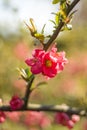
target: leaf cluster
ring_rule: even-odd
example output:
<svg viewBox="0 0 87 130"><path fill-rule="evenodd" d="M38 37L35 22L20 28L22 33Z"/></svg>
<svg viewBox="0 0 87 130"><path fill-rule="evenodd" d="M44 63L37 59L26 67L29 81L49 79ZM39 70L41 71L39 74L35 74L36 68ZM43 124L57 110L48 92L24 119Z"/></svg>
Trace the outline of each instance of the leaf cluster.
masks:
<svg viewBox="0 0 87 130"><path fill-rule="evenodd" d="M72 28L71 21L74 14L77 10L73 11L68 17L67 12L67 8L71 5L71 1L69 0L53 0L52 3L53 4L58 4L59 5L59 9L57 13L53 13L55 16L55 20L50 22L54 23L54 28L57 28L61 21L62 22L64 23L63 29L62 27L61 31L67 30L71 30Z"/></svg>

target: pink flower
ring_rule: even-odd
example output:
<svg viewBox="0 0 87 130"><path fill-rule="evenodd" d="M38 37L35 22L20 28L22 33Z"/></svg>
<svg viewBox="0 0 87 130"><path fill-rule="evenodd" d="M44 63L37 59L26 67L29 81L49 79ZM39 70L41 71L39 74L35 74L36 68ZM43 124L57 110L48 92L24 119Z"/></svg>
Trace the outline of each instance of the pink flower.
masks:
<svg viewBox="0 0 87 130"><path fill-rule="evenodd" d="M6 112L6 116L12 121L15 122L19 122L20 120L21 113L17 112Z"/></svg>
<svg viewBox="0 0 87 130"><path fill-rule="evenodd" d="M51 52L48 52L44 55L43 60L43 66L42 73L46 76L50 77L54 77L57 73L58 68L57 59L57 58L53 56Z"/></svg>
<svg viewBox="0 0 87 130"><path fill-rule="evenodd" d="M45 128L51 125L51 120L45 115L44 114L41 120L40 119L40 124L38 124L42 127L40 128Z"/></svg>
<svg viewBox="0 0 87 130"><path fill-rule="evenodd" d="M32 58L26 59L26 61L25 61L27 65L31 66L31 71L33 74L37 74L41 73L46 76L46 77L51 78L55 76L56 76L56 74L62 71L64 67L64 65L68 62L66 58L65 57L65 52L61 52L57 53L57 48L55 47L53 47L50 51L46 52L44 50L38 49L34 50L32 56L34 57Z"/></svg>
<svg viewBox="0 0 87 130"><path fill-rule="evenodd" d="M55 122L59 124L61 124L65 126L66 126L68 121L69 121L69 116L65 113L56 113L55 118Z"/></svg>
<svg viewBox="0 0 87 130"><path fill-rule="evenodd" d="M50 119L42 112L37 112L29 111L25 116L25 118L24 123L29 126L40 126L42 128L49 126L51 123Z"/></svg>
<svg viewBox="0 0 87 130"><path fill-rule="evenodd" d="M51 50L51 51L45 53L45 54L42 60L43 62L42 66L43 64L43 69L42 73L48 77L50 78L56 76L56 74L62 71L64 67L64 65L68 62L66 58L65 57L65 52L61 52L57 53L56 50L57 52L57 48L53 47Z"/></svg>
<svg viewBox="0 0 87 130"><path fill-rule="evenodd" d="M72 115L72 121L75 123L80 121L80 116L78 115L74 115L76 114Z"/></svg>
<svg viewBox="0 0 87 130"><path fill-rule="evenodd" d="M24 121L26 125L32 126L39 125L41 118L42 120L43 113L41 112L36 112L30 111L26 114L25 119L25 121Z"/></svg>
<svg viewBox="0 0 87 130"><path fill-rule="evenodd" d="M71 120L70 119L67 123L67 126L69 129L70 130L74 127L75 123Z"/></svg>
<svg viewBox="0 0 87 130"><path fill-rule="evenodd" d="M10 106L12 110L16 110L21 108L23 106L24 102L22 99L17 96L13 96L10 102Z"/></svg>
<svg viewBox="0 0 87 130"><path fill-rule="evenodd" d="M15 46L13 51L14 51L15 56L21 60L25 60L26 56L27 57L29 50L28 52L29 49L27 44L23 42L20 42L15 45L17 46Z"/></svg>
<svg viewBox="0 0 87 130"><path fill-rule="evenodd" d="M44 51L40 49L36 49L35 51L34 49L32 56L34 57L32 58L26 59L25 61L27 65L31 66L31 72L34 74L38 74L42 72L42 57L44 53Z"/></svg>
<svg viewBox="0 0 87 130"><path fill-rule="evenodd" d="M6 117L5 113L0 111L0 123L3 123L5 121Z"/></svg>
<svg viewBox="0 0 87 130"><path fill-rule="evenodd" d="M68 130L70 130L74 127L75 123L79 121L80 119L81 118L77 115L72 115L71 119L66 113L60 112L62 113L58 112L57 114L56 112L55 119L55 123L60 124L67 127L68 128L70 129Z"/></svg>

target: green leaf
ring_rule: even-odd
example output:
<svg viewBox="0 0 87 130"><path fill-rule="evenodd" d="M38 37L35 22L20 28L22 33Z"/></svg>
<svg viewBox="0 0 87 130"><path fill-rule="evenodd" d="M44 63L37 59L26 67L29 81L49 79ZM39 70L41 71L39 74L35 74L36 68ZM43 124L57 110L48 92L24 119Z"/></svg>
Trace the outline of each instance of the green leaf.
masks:
<svg viewBox="0 0 87 130"><path fill-rule="evenodd" d="M39 33L35 33L34 35L38 40L43 41L44 39L44 35Z"/></svg>
<svg viewBox="0 0 87 130"><path fill-rule="evenodd" d="M60 2L60 0L53 0L52 3L52 4L56 4Z"/></svg>
<svg viewBox="0 0 87 130"><path fill-rule="evenodd" d="M55 21L51 20L49 21L51 22L55 25L56 25Z"/></svg>
<svg viewBox="0 0 87 130"><path fill-rule="evenodd" d="M29 78L31 74L28 67L27 69L26 67L25 72L26 73Z"/></svg>
<svg viewBox="0 0 87 130"><path fill-rule="evenodd" d="M45 23L41 31L41 34L44 34L44 30L46 25Z"/></svg>
<svg viewBox="0 0 87 130"><path fill-rule="evenodd" d="M27 78L27 75L24 69L22 68L17 68L17 69L19 72L22 78L25 79Z"/></svg>
<svg viewBox="0 0 87 130"><path fill-rule="evenodd" d="M25 81L29 81L29 79L31 75L31 73L28 68L25 69L21 68L17 68L17 69L19 72L21 76Z"/></svg>
<svg viewBox="0 0 87 130"><path fill-rule="evenodd" d="M55 15L55 21L56 25L58 25L60 21L60 13L57 13L57 15Z"/></svg>
<svg viewBox="0 0 87 130"><path fill-rule="evenodd" d="M68 30L72 30L72 25L70 24L65 24L65 26L60 30L63 31Z"/></svg>
<svg viewBox="0 0 87 130"><path fill-rule="evenodd" d="M47 85L47 82L44 81L39 83L35 86L38 87L43 85Z"/></svg>
<svg viewBox="0 0 87 130"><path fill-rule="evenodd" d="M58 27L59 22L61 21L65 21L66 17L66 15L64 11L61 10L58 12L57 13L55 16L55 22Z"/></svg>

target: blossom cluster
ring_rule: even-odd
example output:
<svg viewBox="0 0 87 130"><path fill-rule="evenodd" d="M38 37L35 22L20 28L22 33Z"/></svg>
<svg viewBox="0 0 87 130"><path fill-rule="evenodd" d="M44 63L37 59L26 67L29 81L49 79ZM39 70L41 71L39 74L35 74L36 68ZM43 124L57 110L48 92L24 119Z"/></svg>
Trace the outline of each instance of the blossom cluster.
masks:
<svg viewBox="0 0 87 130"><path fill-rule="evenodd" d="M49 117L43 112L36 112L30 111L26 113L25 114L24 123L27 127L28 126L32 127L33 125L33 127L38 126L42 128L45 128L50 126L51 125L51 121Z"/></svg>
<svg viewBox="0 0 87 130"><path fill-rule="evenodd" d="M70 130L74 127L75 123L77 123L80 119L81 118L77 115L72 115L71 118L65 113L61 112L63 113L58 112L57 114L56 112L55 118L55 122L58 124L60 124L67 127L68 128L70 129L68 130Z"/></svg>
<svg viewBox="0 0 87 130"><path fill-rule="evenodd" d="M31 71L33 74L37 74L41 73L45 76L49 78L55 77L56 75L57 74L63 70L64 69L64 65L69 61L65 58L65 54L64 50L63 52L57 52L57 48L55 47L51 47L53 48L49 51L46 51L42 49L35 49L32 54L32 58L29 58L25 60L26 64L29 66L31 66Z"/></svg>

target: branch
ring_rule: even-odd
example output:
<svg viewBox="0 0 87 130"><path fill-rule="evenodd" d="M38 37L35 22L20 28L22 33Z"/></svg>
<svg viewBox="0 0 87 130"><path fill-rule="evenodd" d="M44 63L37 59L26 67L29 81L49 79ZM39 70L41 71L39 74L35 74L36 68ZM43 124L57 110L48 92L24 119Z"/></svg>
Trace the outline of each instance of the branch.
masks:
<svg viewBox="0 0 87 130"><path fill-rule="evenodd" d="M56 38L64 25L64 22L61 21L56 29L51 37L48 41L44 46L44 50L47 50L52 43ZM66 10L67 13L67 17L71 11L76 5L80 0L75 0L70 4L72 5L68 6L67 11Z"/></svg>
<svg viewBox="0 0 87 130"><path fill-rule="evenodd" d="M21 111L21 112L24 111L39 111L54 112L64 112L70 115L76 114L77 115L83 116L87 116L87 111L85 109L81 109L73 107L70 107L66 105L47 105L33 104L28 104L28 107L27 108L23 108L18 110L14 110L14 111L18 111L16 112ZM13 110L12 110L11 109L9 105L7 106L2 106L0 107L0 111L2 111L9 112L7 111L13 112Z"/></svg>
<svg viewBox="0 0 87 130"><path fill-rule="evenodd" d="M29 98L31 91L31 87L35 77L34 77L33 73L29 79L28 83L26 87L27 87L26 90L25 95L23 99L24 99L24 104L23 108L26 108L28 103Z"/></svg>
<svg viewBox="0 0 87 130"><path fill-rule="evenodd" d="M71 11L76 5L80 0L74 0L70 6L68 7L67 12L67 16Z"/></svg>
<svg viewBox="0 0 87 130"><path fill-rule="evenodd" d="M61 29L64 25L64 22L61 21L59 25L56 29L51 37L45 45L44 43L44 50L47 50L54 40L55 40L59 33ZM34 75L31 75L30 80L28 82L27 88L25 94L24 99L23 97L24 101L24 106L22 107L26 108L28 103L28 101L31 91L31 86L34 79ZM66 10L67 13L67 17L70 12L74 7L80 0L75 0L70 4L72 5L68 6L67 11Z"/></svg>

